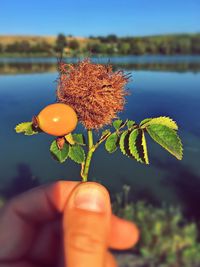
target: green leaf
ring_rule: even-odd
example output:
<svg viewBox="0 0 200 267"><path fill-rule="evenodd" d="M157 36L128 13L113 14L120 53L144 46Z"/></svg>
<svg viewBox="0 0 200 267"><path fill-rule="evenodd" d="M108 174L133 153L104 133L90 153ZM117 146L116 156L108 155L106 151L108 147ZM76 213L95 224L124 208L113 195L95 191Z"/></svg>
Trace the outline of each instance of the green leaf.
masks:
<svg viewBox="0 0 200 267"><path fill-rule="evenodd" d="M102 138L111 133L112 132L108 129L107 129L103 131L101 135L101 139Z"/></svg>
<svg viewBox="0 0 200 267"><path fill-rule="evenodd" d="M69 152L69 145L65 143L61 151L60 149L59 149L57 145L56 140L54 140L51 145L50 147L50 151L52 155L55 159L61 163L62 163L67 159Z"/></svg>
<svg viewBox="0 0 200 267"><path fill-rule="evenodd" d="M15 128L16 133L24 133L26 135L33 135L38 133L38 131L33 128L33 126L32 122L25 122L18 124Z"/></svg>
<svg viewBox="0 0 200 267"><path fill-rule="evenodd" d="M119 119L117 120L116 120L113 122L113 126L117 131L123 123L123 121Z"/></svg>
<svg viewBox="0 0 200 267"><path fill-rule="evenodd" d="M126 152L125 143L125 137L127 136L128 132L129 131L124 131L120 137L119 143L119 147L122 153L123 154L128 157L129 157L128 153Z"/></svg>
<svg viewBox="0 0 200 267"><path fill-rule="evenodd" d="M75 144L75 145L69 147L69 156L74 162L75 160L75 162L80 164L84 162L85 158L85 153L83 148L79 145Z"/></svg>
<svg viewBox="0 0 200 267"><path fill-rule="evenodd" d="M152 124L154 125L150 125L146 128L147 130L147 131L153 140L159 144L164 148L178 159L181 160L182 158L182 144L180 139L176 132L172 129L164 125L160 124Z"/></svg>
<svg viewBox="0 0 200 267"><path fill-rule="evenodd" d="M118 144L118 138L119 140L117 133L112 133L107 139L105 143L105 147L108 152L111 153L115 152L117 150Z"/></svg>
<svg viewBox="0 0 200 267"><path fill-rule="evenodd" d="M139 130L137 129L135 129L130 133L129 138L129 149L131 154L137 161L142 162L142 161L139 154L137 145L136 144L139 133Z"/></svg>
<svg viewBox="0 0 200 267"><path fill-rule="evenodd" d="M166 126L174 130L178 130L178 126L175 121L174 122L171 118L167 117L158 117L156 118L151 118L143 120L140 124L141 128L145 128L149 126L150 125L158 124Z"/></svg>
<svg viewBox="0 0 200 267"><path fill-rule="evenodd" d="M145 134L143 130L142 132L142 145L143 149L144 161L146 164L149 164L148 153L147 148Z"/></svg>
<svg viewBox="0 0 200 267"><path fill-rule="evenodd" d="M134 125L136 124L135 121L131 120L128 120L127 123L128 130L129 129Z"/></svg>
<svg viewBox="0 0 200 267"><path fill-rule="evenodd" d="M81 145L86 145L85 138L83 134L72 134L73 139L76 144Z"/></svg>
<svg viewBox="0 0 200 267"><path fill-rule="evenodd" d="M135 129L130 133L129 138L129 150L133 157L138 161L142 163L150 164L149 163L147 149L146 141L144 133L145 132L139 129Z"/></svg>
<svg viewBox="0 0 200 267"><path fill-rule="evenodd" d="M66 135L65 134L65 138L67 142L71 145L74 145L75 143L74 139L71 133L70 133Z"/></svg>
<svg viewBox="0 0 200 267"><path fill-rule="evenodd" d="M153 119L151 118L147 118L141 121L139 126L141 127L145 124L147 123L151 120Z"/></svg>
<svg viewBox="0 0 200 267"><path fill-rule="evenodd" d="M119 144L120 149L122 153L128 157L132 157L132 156L129 150L128 143L129 133L128 131L124 131L120 137Z"/></svg>

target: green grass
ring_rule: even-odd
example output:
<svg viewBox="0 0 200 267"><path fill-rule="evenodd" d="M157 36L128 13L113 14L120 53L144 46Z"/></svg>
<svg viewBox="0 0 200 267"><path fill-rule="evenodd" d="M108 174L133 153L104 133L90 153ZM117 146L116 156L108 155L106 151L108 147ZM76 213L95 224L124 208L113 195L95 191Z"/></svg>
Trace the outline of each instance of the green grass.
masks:
<svg viewBox="0 0 200 267"><path fill-rule="evenodd" d="M131 253L135 259L140 259L141 266L152 267L200 267L200 254L199 231L197 223L187 221L179 207L170 207L166 206L156 207L141 201L134 203L128 202L128 195L129 187L124 187L124 191L122 195L117 195L113 204L113 208L116 214L137 224L141 233L140 240L136 247L129 251L129 258ZM126 260L126 256L124 256L124 260L121 256L123 264ZM126 266L134 267L133 261L130 266L128 263ZM129 261L132 261L131 257ZM140 267L140 265L136 266Z"/></svg>

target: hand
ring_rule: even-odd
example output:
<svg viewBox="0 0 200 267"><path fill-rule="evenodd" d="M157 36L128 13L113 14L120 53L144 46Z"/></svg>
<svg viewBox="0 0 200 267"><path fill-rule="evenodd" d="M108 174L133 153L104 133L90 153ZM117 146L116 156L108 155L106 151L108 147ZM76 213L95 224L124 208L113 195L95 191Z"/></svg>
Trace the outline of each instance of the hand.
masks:
<svg viewBox="0 0 200 267"><path fill-rule="evenodd" d="M60 181L47 186L42 186L27 192L9 201L0 211L0 267L104 267L115 267L116 263L113 256L108 252L108 248L119 249L126 249L131 247L138 241L138 230L136 226L111 214L111 206L108 192L102 185L92 182L85 183Z"/></svg>

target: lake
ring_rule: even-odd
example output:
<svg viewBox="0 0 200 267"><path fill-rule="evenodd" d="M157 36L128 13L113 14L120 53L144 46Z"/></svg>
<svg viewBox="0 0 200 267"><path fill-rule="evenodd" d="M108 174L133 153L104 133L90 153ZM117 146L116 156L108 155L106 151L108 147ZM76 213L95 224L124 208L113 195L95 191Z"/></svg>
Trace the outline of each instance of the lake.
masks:
<svg viewBox="0 0 200 267"><path fill-rule="evenodd" d="M190 216L200 216L200 212L198 207L200 200L200 170L199 166L200 150L200 56L176 56L170 57L152 56L128 57L94 58L96 62L107 63L109 59L116 69L122 68L133 76L128 86L131 92L122 119L132 119L138 122L147 117L152 117L164 115L172 117L178 124L180 128L179 133L182 139L184 147L184 157L182 161L178 161L152 141L148 139L148 143L150 162L150 166L145 166L123 156L120 151L113 154L107 154L102 146L95 154L90 174L91 179L104 183L112 193L122 191L123 184L131 185L131 199L144 199L156 204L164 202L183 206ZM60 179L73 180L79 179L79 167L69 160L65 164L60 164L51 159L49 148L52 138L43 134L29 137L17 134L14 130L15 125L23 121L30 121L33 115L37 114L46 105L55 101L56 80L58 76L56 69L56 59L12 59L0 58L0 110L1 114L0 145L1 152L0 161L1 176L0 181L0 193L7 197L36 185ZM67 62L74 62L78 59L68 58Z"/></svg>

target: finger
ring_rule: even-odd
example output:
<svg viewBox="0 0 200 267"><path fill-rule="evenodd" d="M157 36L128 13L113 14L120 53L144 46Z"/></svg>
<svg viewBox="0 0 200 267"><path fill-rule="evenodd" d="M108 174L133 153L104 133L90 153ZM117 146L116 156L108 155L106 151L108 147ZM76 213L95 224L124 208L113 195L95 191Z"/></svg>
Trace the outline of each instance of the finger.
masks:
<svg viewBox="0 0 200 267"><path fill-rule="evenodd" d="M47 265L51 263L51 264L55 266L59 256L60 258L62 254L58 254L58 251L62 252L61 245L60 241L62 236L61 237L61 232L59 220L56 221L53 221L41 227L38 233L37 237L34 241L34 246L30 249L29 259L39 263L40 264L42 263ZM127 249L133 246L137 242L139 234L138 228L133 224L129 222L119 218L112 214L111 221L111 228L109 240L109 247L115 249Z"/></svg>
<svg viewBox="0 0 200 267"><path fill-rule="evenodd" d="M136 225L128 221L121 219L116 216L113 215L111 218L111 226L109 238L109 247L110 247L114 249L126 249L130 248L135 245L138 241L139 237L139 231Z"/></svg>
<svg viewBox="0 0 200 267"><path fill-rule="evenodd" d="M39 263L45 263L46 265L57 261L58 255L57 251L61 251L60 245L61 236L61 232L59 220L57 220L44 225L43 227L40 227L37 237L34 241L34 244L30 251L29 258L30 260L34 260L33 259ZM108 241L109 241L109 246L110 248L122 250L123 249L127 249L133 246L137 243L139 236L139 231L136 225L132 223L125 220L119 218L112 214L111 221L111 229Z"/></svg>
<svg viewBox="0 0 200 267"><path fill-rule="evenodd" d="M105 267L105 263L107 247L108 237L110 229L111 208L109 195L106 189L99 184L91 182L79 184L72 192L64 211L63 228L64 226L64 242L65 262L67 267Z"/></svg>
<svg viewBox="0 0 200 267"><path fill-rule="evenodd" d="M61 225L60 220L56 220L51 222L47 224L42 225L38 230L36 237L34 240L33 244L26 258L33 262L39 264L37 265L50 266L57 266L57 263L61 254L59 253L62 251L62 247L63 245L61 241L62 240Z"/></svg>
<svg viewBox="0 0 200 267"><path fill-rule="evenodd" d="M16 260L27 254L30 249L32 245L38 229L37 224L47 222L56 218L63 210L66 202L72 190L79 182L58 182L48 186L42 186L25 193L15 198L5 205L0 214L0 261L7 260Z"/></svg>
<svg viewBox="0 0 200 267"><path fill-rule="evenodd" d="M117 267L117 263L113 255L109 252L107 252L106 258L106 262L105 267Z"/></svg>
<svg viewBox="0 0 200 267"><path fill-rule="evenodd" d="M79 182L67 181L60 181L55 183L48 185L38 187L23 194L17 197L10 201L9 206L13 211L18 214L22 217L34 223L38 223L48 221L56 218L58 214L63 212L64 207L70 194L73 189Z"/></svg>

